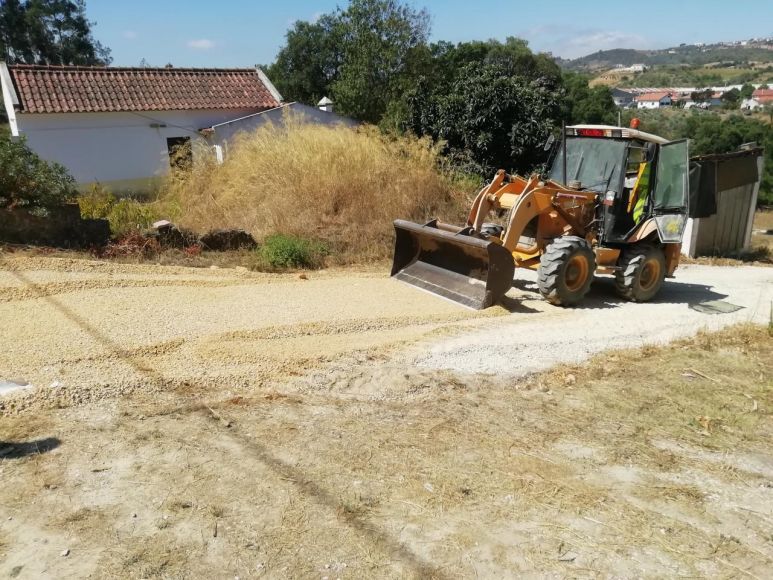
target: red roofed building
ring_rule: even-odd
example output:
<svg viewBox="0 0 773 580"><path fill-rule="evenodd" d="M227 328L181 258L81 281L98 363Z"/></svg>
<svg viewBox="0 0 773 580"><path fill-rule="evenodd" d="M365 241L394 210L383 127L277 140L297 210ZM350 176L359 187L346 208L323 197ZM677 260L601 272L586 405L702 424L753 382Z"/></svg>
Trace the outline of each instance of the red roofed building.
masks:
<svg viewBox="0 0 773 580"><path fill-rule="evenodd" d="M10 65L0 64L0 85L13 136L26 138L28 145L43 158L63 164L81 185L100 181L116 191L140 191L150 189L159 177L169 170L171 153L181 145L207 142L199 130L282 106L282 97L260 69L210 69L142 68Z"/></svg>
<svg viewBox="0 0 773 580"><path fill-rule="evenodd" d="M751 98L743 100L741 104L741 109L753 111L754 110L759 110L773 102L773 89L760 89L755 90L752 94Z"/></svg>
<svg viewBox="0 0 773 580"><path fill-rule="evenodd" d="M642 109L648 109L659 108L665 106L670 106L672 103L672 98L670 92L664 91L657 92L645 93L640 95L635 98L637 104L637 108Z"/></svg>
<svg viewBox="0 0 773 580"><path fill-rule="evenodd" d="M763 105L773 102L773 89L760 89L755 90L752 94L752 98L760 104Z"/></svg>

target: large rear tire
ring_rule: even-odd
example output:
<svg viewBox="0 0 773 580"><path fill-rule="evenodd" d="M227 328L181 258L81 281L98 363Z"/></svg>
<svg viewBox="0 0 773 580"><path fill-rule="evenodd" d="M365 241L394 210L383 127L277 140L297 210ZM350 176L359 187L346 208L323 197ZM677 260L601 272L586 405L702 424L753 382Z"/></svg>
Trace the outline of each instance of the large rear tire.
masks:
<svg viewBox="0 0 773 580"><path fill-rule="evenodd" d="M666 272L666 260L662 248L651 244L636 244L624 250L618 262L619 269L615 273L616 290L620 296L628 300L639 302L645 302L655 297L662 287Z"/></svg>
<svg viewBox="0 0 773 580"><path fill-rule="evenodd" d="M582 300L587 293L593 280L596 267L595 254L586 240L575 236L564 236L555 239L546 249L541 257L538 272L538 284L540 293L550 303L556 305L567 306L575 304Z"/></svg>

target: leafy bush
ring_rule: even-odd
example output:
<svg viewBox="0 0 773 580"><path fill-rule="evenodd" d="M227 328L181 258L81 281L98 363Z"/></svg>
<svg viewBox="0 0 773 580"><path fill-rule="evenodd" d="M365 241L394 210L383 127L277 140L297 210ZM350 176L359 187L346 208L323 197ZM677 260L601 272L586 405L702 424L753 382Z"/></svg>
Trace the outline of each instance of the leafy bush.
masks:
<svg viewBox="0 0 773 580"><path fill-rule="evenodd" d="M271 268L279 269L284 268L316 268L321 266L324 258L329 252L327 246L322 243L290 235L276 234L266 238L263 245L259 248L258 253L260 259L263 263Z"/></svg>
<svg viewBox="0 0 773 580"><path fill-rule="evenodd" d="M59 164L46 162L26 146L24 139L12 140L8 134L0 134L0 197L0 208L26 208L43 214L47 208L60 206L76 195L75 181L65 168Z"/></svg>
<svg viewBox="0 0 773 580"><path fill-rule="evenodd" d="M91 185L87 192L79 196L77 200L79 205L82 217L88 219L106 219L117 200L117 198L106 188L98 183Z"/></svg>
<svg viewBox="0 0 773 580"><path fill-rule="evenodd" d="M561 92L559 88L560 79L529 78L507 63L469 64L458 70L453 81L445 86L436 84L434 92L430 83L422 82L406 94L406 117L405 128L418 135L429 135L435 140L444 142L454 163L486 176L499 169L527 171L545 159L542 145L561 116Z"/></svg>
<svg viewBox="0 0 773 580"><path fill-rule="evenodd" d="M153 222L163 218L172 219L176 213L173 205L169 203L154 202L146 203L129 198L118 198L102 185L97 183L91 186L90 190L77 198L83 218L102 219L107 219L110 223L111 230L114 236L120 236L149 228Z"/></svg>

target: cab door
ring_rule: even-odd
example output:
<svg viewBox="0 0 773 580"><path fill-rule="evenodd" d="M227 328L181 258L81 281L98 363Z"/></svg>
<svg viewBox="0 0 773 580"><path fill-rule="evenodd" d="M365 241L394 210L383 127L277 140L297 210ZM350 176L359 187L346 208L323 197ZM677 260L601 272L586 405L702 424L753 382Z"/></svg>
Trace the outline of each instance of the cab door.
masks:
<svg viewBox="0 0 773 580"><path fill-rule="evenodd" d="M660 146L654 186L652 197L652 210L661 241L665 243L680 243L686 224L689 194L689 162L688 139L668 143Z"/></svg>
<svg viewBox="0 0 773 580"><path fill-rule="evenodd" d="M689 161L688 140L684 139L660 145L660 149L653 193L653 210L655 214L672 213L686 213L689 193Z"/></svg>

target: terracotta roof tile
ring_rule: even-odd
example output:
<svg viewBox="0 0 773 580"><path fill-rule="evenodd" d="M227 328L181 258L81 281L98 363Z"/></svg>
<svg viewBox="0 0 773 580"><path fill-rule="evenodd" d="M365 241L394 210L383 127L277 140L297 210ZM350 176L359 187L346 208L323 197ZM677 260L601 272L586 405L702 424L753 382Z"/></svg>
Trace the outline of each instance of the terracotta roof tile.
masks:
<svg viewBox="0 0 773 580"><path fill-rule="evenodd" d="M254 69L200 69L38 66L34 65L10 65L9 70L19 97L21 113L148 111L169 110L274 108L280 105Z"/></svg>
<svg viewBox="0 0 773 580"><path fill-rule="evenodd" d="M642 94L638 96L635 100L640 101L658 101L666 97L671 97L670 93L666 91L661 91L659 92L654 92Z"/></svg>
<svg viewBox="0 0 773 580"><path fill-rule="evenodd" d="M752 93L752 98L762 103L766 103L772 101L773 101L773 89L757 89Z"/></svg>

